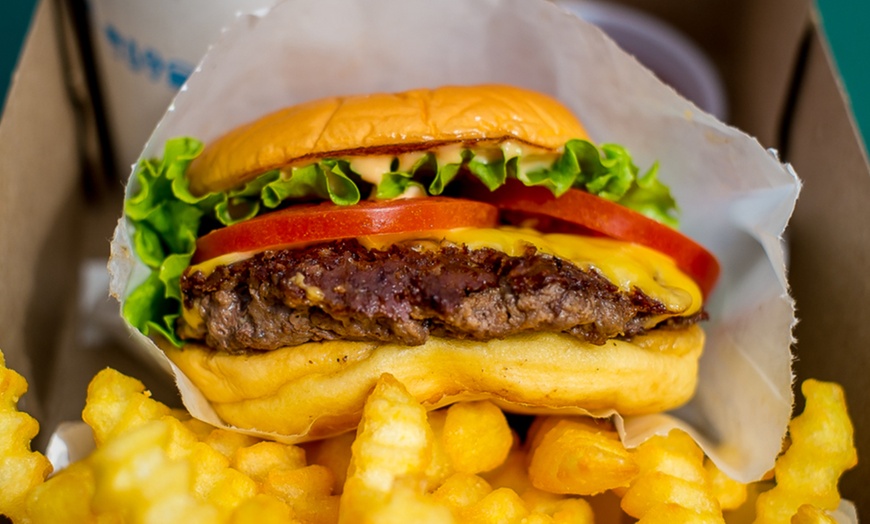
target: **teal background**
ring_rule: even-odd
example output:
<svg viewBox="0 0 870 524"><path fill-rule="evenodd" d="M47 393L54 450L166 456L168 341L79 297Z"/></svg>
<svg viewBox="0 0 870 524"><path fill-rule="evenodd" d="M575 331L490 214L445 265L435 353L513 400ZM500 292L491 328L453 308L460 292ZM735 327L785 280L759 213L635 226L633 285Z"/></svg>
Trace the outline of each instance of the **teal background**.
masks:
<svg viewBox="0 0 870 524"><path fill-rule="evenodd" d="M824 28L832 49L837 66L844 81L845 87L851 101L857 124L864 138L865 151L870 137L870 3L866 0L816 0Z"/></svg>
<svg viewBox="0 0 870 524"><path fill-rule="evenodd" d="M17 62L19 52L27 31L37 0L4 0L0 8L0 100L4 109L7 89Z"/></svg>
<svg viewBox="0 0 870 524"><path fill-rule="evenodd" d="M843 78L845 87L851 101L858 126L865 138L865 146L870 135L870 0L816 0L825 30L831 45L837 66ZM0 98L5 106L6 92L17 61L19 51L27 30L37 0L3 0L0 9Z"/></svg>

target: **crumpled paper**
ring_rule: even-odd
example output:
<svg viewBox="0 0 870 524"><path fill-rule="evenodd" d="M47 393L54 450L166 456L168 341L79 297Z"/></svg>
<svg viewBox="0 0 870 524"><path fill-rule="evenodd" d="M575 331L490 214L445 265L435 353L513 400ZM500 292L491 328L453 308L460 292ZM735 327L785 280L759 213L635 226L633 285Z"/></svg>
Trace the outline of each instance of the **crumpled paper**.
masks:
<svg viewBox="0 0 870 524"><path fill-rule="evenodd" d="M790 345L795 321L793 299L789 296L782 236L799 192L800 182L793 171L751 137L714 119L674 92L592 26L545 0L404 0L292 0L281 3L264 15L241 16L212 48L182 89L149 139L141 158L160 157L165 140L178 136L192 136L208 142L229 129L284 106L323 96L409 89L414 87L493 82L509 83L546 92L560 99L579 116L595 142L616 142L628 147L641 167L659 161L661 178L670 185L682 211L682 230L714 252L722 266L722 278L709 301L708 344L701 361L698 393L688 405L673 413L624 419L619 425L626 443L633 446L652 434L680 426L691 433L723 471L740 481L755 481L773 466L793 407ZM121 218L112 245L112 293L123 299L148 274L131 250L129 225ZM174 373L187 410L200 419L225 427L192 383L167 361L152 342L134 330L133 340ZM137 189L131 176L128 196Z"/></svg>

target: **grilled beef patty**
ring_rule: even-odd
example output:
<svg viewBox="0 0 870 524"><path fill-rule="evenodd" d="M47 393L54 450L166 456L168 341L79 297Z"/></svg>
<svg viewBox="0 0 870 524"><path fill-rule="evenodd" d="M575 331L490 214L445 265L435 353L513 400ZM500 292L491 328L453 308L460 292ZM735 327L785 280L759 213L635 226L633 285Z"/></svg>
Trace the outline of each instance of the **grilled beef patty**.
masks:
<svg viewBox="0 0 870 524"><path fill-rule="evenodd" d="M179 333L183 338L202 340L218 351L238 353L250 350L269 350L316 341L343 339L420 345L430 336L485 340L534 331L565 332L597 345L610 338L635 336L650 328L651 317L667 312L664 306L639 291L624 293L597 272L583 270L573 264L529 247L520 257L487 248L470 250L462 246L434 243L396 244L385 250L369 250L352 239L294 249L265 252L231 265L218 267L208 277L199 272L183 275L181 283L184 305L200 314L204 322L196 328L180 321ZM692 317L668 320L663 327L675 327L700 321L703 313Z"/></svg>

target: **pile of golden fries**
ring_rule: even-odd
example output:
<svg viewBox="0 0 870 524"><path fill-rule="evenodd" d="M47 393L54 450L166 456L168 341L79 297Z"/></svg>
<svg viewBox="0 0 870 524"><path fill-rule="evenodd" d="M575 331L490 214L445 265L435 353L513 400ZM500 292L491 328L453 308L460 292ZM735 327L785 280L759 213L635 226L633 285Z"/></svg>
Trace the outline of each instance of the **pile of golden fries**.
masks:
<svg viewBox="0 0 870 524"><path fill-rule="evenodd" d="M851 424L839 385L809 380L802 385L807 407L790 425L787 448L777 461L770 479L747 485L728 479L704 454L688 435L679 431L651 439L634 449L625 449L610 422L574 416L539 416L521 440L499 408L487 401L463 402L429 413L392 376L384 375L369 396L358 431L311 443L289 446L209 426L152 399L141 382L106 368L91 381L82 419L93 429L96 448L91 455L53 474L48 460L29 446L38 428L35 419L17 410L17 402L28 386L20 375L6 368L0 352L0 512L16 523L109 522L268 523L582 523L638 520L643 523L724 522L730 514L765 523L834 522L828 513L841 503L837 486L841 473L857 464Z"/></svg>

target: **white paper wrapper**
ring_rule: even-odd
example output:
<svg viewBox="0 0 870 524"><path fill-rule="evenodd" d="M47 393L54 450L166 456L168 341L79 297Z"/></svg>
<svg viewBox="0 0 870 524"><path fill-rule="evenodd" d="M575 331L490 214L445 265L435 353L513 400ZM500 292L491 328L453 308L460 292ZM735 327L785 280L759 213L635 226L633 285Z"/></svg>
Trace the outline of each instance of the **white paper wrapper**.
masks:
<svg viewBox="0 0 870 524"><path fill-rule="evenodd" d="M539 90L558 97L579 116L595 141L625 144L642 167L659 161L661 178L671 186L682 210L683 231L716 253L724 271L709 304L708 345L701 362L699 388L695 400L675 414L626 419L621 429L629 446L677 425L689 430L724 471L743 482L757 479L773 466L792 410L791 344L795 310L787 288L782 235L801 185L793 172L751 137L714 119L677 95L591 25L543 0L456 0L437 2L422 0L296 0L279 4L265 16L245 16L226 31L185 85L151 137L141 157L160 157L165 140L178 136L192 136L208 142L233 127L287 105L323 96L409 89L426 86L502 82ZM144 267L131 258L126 222L121 221L113 243L113 292L122 298L145 277ZM186 406L198 418L221 425L213 410L184 376L173 368ZM159 359L162 355L148 339L138 334L134 339Z"/></svg>

